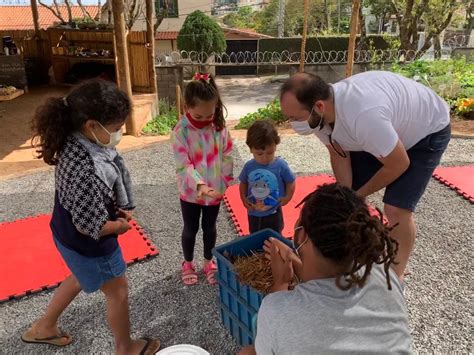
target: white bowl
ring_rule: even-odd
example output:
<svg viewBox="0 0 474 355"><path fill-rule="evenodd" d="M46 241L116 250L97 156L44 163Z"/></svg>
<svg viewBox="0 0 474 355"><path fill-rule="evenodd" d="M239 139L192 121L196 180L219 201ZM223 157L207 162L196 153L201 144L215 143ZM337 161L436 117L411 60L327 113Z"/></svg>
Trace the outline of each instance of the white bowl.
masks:
<svg viewBox="0 0 474 355"><path fill-rule="evenodd" d="M210 355L210 353L200 347L188 344L181 344L165 348L157 352L156 355Z"/></svg>

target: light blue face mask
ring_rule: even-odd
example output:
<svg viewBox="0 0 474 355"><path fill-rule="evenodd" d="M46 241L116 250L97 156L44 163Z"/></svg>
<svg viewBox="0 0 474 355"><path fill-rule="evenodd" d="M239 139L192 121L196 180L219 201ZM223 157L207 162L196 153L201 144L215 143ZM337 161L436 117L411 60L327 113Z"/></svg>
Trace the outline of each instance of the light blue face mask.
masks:
<svg viewBox="0 0 474 355"><path fill-rule="evenodd" d="M105 148L112 148L116 147L122 139L123 133L122 129L116 132L110 133L100 122L96 121L101 127L103 129L109 134L109 142L105 144L100 141L96 136L94 132L91 129L91 132L96 142L96 144Z"/></svg>

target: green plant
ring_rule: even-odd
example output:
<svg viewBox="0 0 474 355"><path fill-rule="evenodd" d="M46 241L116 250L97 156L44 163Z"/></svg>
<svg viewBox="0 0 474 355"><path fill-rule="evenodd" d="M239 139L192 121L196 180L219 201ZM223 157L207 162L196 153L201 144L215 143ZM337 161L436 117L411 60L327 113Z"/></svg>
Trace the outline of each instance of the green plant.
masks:
<svg viewBox="0 0 474 355"><path fill-rule="evenodd" d="M286 117L282 114L280 103L278 99L275 99L264 107L259 109L255 112L247 114L241 118L235 128L238 129L248 129L256 120L269 119L273 120L276 124L280 124L286 121Z"/></svg>
<svg viewBox="0 0 474 355"><path fill-rule="evenodd" d="M474 98L459 98L454 102L455 112L461 115L468 114L466 113L474 112Z"/></svg>
<svg viewBox="0 0 474 355"><path fill-rule="evenodd" d="M155 116L143 129L143 133L154 135L165 135L169 134L176 124L178 120L177 115L177 110L175 106L170 105L167 99L160 99L158 103L158 109L159 115Z"/></svg>
<svg viewBox="0 0 474 355"><path fill-rule="evenodd" d="M181 50L211 53L213 52L218 53L224 52L226 48L226 43L223 31L216 21L199 10L197 10L188 15L178 35L177 40L178 49Z"/></svg>
<svg viewBox="0 0 474 355"><path fill-rule="evenodd" d="M465 57L452 58L454 59L429 61L419 60L414 61L408 64L394 64L391 70L413 79L431 88L448 102L455 113L459 113L460 102L465 102L465 100L474 97L474 62L468 62Z"/></svg>

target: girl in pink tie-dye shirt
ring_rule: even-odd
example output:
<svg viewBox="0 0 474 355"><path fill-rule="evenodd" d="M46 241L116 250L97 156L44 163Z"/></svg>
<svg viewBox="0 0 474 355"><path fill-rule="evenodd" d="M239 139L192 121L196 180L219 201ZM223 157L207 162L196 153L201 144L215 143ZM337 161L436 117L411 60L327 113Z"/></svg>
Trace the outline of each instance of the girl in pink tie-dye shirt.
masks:
<svg viewBox="0 0 474 355"><path fill-rule="evenodd" d="M227 187L233 179L232 141L226 126L223 112L224 108L216 85L213 79L209 74L197 73L186 87L184 97L186 113L177 124L172 133L172 139L174 154L177 166L177 175L183 221L182 244L184 259L182 266L182 279L185 285L193 285L197 283L198 278L193 260L195 242L202 213L202 223L204 250L204 261L203 270L209 284L215 284L216 265L212 258L212 250L216 243L216 222L222 198Z"/></svg>

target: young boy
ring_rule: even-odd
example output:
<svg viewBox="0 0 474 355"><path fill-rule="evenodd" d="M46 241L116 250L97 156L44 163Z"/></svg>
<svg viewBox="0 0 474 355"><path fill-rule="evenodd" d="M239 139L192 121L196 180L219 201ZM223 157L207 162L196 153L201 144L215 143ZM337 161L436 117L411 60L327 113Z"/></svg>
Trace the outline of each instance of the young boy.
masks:
<svg viewBox="0 0 474 355"><path fill-rule="evenodd" d="M292 199L295 189L295 177L288 165L282 158L275 158L276 147L280 142L280 138L274 124L269 120L258 120L248 129L246 141L254 158L246 163L239 177L240 183L239 187L241 200L248 211L248 217L250 234L266 228L270 228L281 233L284 226L283 216L281 207L285 205Z"/></svg>

